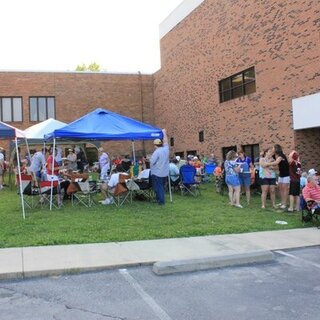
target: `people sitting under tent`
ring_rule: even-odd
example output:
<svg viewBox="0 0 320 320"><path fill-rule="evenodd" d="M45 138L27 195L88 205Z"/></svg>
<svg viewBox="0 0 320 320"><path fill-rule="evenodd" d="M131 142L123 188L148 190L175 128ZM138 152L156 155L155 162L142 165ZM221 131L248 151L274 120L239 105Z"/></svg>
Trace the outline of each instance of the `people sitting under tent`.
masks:
<svg viewBox="0 0 320 320"><path fill-rule="evenodd" d="M106 205L111 204L113 199L112 195L114 195L116 190L117 185L119 184L119 180L120 174L123 175L130 176L123 170L125 169L121 166L123 165L119 165L115 168L115 172L111 175L110 179L106 179L101 185L100 188L101 192L104 197L104 200L100 201L101 204Z"/></svg>

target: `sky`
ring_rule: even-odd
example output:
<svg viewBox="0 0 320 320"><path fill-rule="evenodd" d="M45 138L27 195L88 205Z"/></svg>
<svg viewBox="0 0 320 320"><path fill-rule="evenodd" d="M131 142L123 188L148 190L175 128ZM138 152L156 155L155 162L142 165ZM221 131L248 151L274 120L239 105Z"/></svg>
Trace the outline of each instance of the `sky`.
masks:
<svg viewBox="0 0 320 320"><path fill-rule="evenodd" d="M100 65L100 69L110 72L134 73L139 71L143 73L152 73L160 69L159 28L159 24L184 0L0 0L0 33L1 37L0 60L0 70L57 71L74 71L79 64L88 64L95 62Z"/></svg>

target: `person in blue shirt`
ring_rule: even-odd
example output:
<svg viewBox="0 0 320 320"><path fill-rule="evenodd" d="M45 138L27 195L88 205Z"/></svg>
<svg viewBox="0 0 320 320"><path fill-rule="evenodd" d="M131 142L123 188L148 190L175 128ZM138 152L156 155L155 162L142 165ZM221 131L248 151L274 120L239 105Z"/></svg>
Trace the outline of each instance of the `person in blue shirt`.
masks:
<svg viewBox="0 0 320 320"><path fill-rule="evenodd" d="M252 159L244 154L244 152L241 148L238 152L238 157L236 161L239 164L241 164L241 168L239 174L239 178L241 187L245 189L247 204L248 202L249 205L251 196L250 192L251 178L251 172L250 170L253 165L252 163Z"/></svg>
<svg viewBox="0 0 320 320"><path fill-rule="evenodd" d="M155 151L153 153L150 160L151 177L152 185L154 191L156 196L156 200L159 205L165 205L165 186L166 180L169 174L169 151L168 140L165 129L163 129L163 140L157 139L154 140Z"/></svg>

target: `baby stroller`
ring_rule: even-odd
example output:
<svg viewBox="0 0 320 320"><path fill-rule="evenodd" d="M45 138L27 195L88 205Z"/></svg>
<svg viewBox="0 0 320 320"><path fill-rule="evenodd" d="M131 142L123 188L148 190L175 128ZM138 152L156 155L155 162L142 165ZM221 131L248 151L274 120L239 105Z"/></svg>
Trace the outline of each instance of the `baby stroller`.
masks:
<svg viewBox="0 0 320 320"><path fill-rule="evenodd" d="M319 221L320 215L320 208L315 207L315 201L311 200L309 201L305 201L305 200L301 194L300 198L301 216L301 218L302 222L306 223L308 222L312 222L316 225L319 230L320 226L320 219Z"/></svg>

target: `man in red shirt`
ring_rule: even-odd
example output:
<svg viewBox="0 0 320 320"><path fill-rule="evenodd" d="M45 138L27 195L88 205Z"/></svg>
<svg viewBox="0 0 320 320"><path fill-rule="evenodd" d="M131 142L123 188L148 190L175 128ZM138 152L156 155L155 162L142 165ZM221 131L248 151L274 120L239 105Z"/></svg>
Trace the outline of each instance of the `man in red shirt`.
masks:
<svg viewBox="0 0 320 320"><path fill-rule="evenodd" d="M320 187L318 184L318 177L315 175L310 175L310 173L307 177L307 183L305 187L303 188L302 193L305 200L308 204L308 201L314 201L314 206L313 204L312 208L319 208L320 206Z"/></svg>

